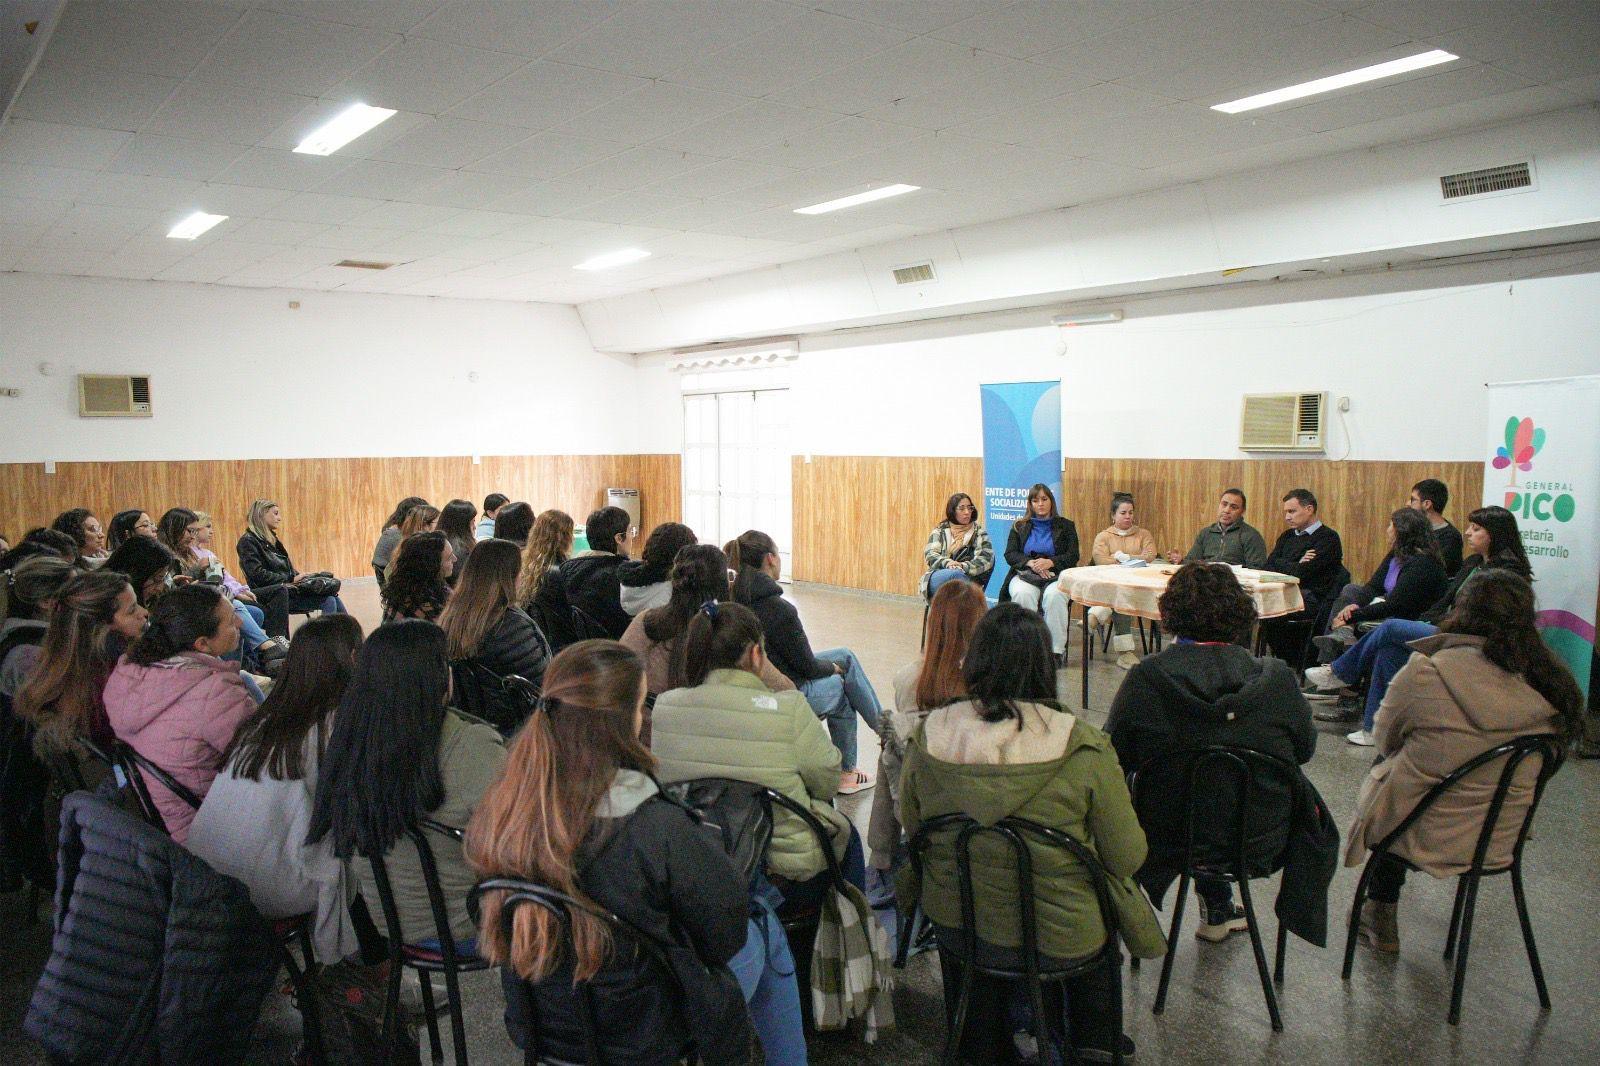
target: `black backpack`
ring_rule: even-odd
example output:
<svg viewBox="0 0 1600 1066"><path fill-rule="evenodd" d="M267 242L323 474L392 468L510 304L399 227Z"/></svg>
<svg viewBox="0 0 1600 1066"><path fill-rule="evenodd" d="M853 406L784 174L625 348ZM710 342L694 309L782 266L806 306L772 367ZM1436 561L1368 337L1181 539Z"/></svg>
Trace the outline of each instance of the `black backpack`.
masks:
<svg viewBox="0 0 1600 1066"><path fill-rule="evenodd" d="M452 681L452 705L491 724L504 737L509 738L530 716L539 698L539 684L514 675L503 677L490 670L475 659L458 659L450 662Z"/></svg>
<svg viewBox="0 0 1600 1066"><path fill-rule="evenodd" d="M761 869L773 831L772 813L762 785L739 780L723 778L702 778L663 786L667 797L692 811L704 827L718 834L724 850L747 885Z"/></svg>

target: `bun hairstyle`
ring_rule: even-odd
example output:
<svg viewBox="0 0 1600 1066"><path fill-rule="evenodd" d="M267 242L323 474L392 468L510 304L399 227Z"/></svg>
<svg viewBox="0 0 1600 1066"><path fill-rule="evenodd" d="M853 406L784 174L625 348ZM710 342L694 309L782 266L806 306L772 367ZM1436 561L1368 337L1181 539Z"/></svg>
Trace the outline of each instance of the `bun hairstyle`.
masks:
<svg viewBox="0 0 1600 1066"><path fill-rule="evenodd" d="M712 670L736 668L752 647L762 647L763 631L759 620L749 608L739 604L706 601L689 622L682 649L681 672L685 686L701 685Z"/></svg>
<svg viewBox="0 0 1600 1066"><path fill-rule="evenodd" d="M138 665L151 665L191 649L196 641L216 634L220 625L216 608L224 599L215 587L204 584L194 584L175 589L159 598L150 612L149 625L144 634L128 649L127 658Z"/></svg>
<svg viewBox="0 0 1600 1066"><path fill-rule="evenodd" d="M1134 496L1130 493L1126 492L1115 492L1111 498L1109 512L1109 516L1113 521L1120 506L1125 503L1131 505L1135 504Z"/></svg>
<svg viewBox="0 0 1600 1066"><path fill-rule="evenodd" d="M674 563L682 549L697 543L697 536L691 528L681 523L667 522L656 526L649 535L640 556L649 583L667 580Z"/></svg>
<svg viewBox="0 0 1600 1066"><path fill-rule="evenodd" d="M13 567L0 572L0 581L5 593L5 618L39 620L43 613L41 604L57 599L68 583L81 572L70 562L40 548L36 554L25 556Z"/></svg>

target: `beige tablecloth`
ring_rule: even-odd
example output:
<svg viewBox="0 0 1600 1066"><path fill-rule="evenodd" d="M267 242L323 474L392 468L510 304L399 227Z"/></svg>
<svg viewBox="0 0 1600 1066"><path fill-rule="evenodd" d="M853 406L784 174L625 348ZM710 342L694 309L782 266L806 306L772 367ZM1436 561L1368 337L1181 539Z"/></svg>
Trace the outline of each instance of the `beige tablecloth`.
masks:
<svg viewBox="0 0 1600 1066"><path fill-rule="evenodd" d="M1091 606L1107 606L1124 615L1160 620L1158 601L1177 565L1162 563L1128 569L1118 564L1072 568L1061 573L1060 586L1072 601ZM1263 571L1236 569L1241 585L1252 595L1260 618L1270 618L1302 611L1304 604L1297 578Z"/></svg>

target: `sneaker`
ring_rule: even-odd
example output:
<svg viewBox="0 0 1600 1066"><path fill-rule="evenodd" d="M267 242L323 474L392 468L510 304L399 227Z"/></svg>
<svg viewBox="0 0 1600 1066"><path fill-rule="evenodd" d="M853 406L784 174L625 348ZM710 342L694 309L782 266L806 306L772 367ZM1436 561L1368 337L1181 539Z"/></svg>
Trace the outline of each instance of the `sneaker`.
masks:
<svg viewBox="0 0 1600 1066"><path fill-rule="evenodd" d="M1084 1063L1111 1063L1116 1059L1111 1050L1092 1047L1077 1047L1073 1049L1077 1061ZM1135 1045L1131 1038L1124 1034L1121 1038L1121 1053L1124 1061L1130 1060L1134 1058L1136 1051Z"/></svg>
<svg viewBox="0 0 1600 1066"><path fill-rule="evenodd" d="M1201 923L1195 934L1197 938L1213 943L1219 943L1227 939L1232 933L1248 931L1249 924L1242 907L1231 902L1225 907L1212 912L1204 899L1198 900L1201 917Z"/></svg>
<svg viewBox="0 0 1600 1066"><path fill-rule="evenodd" d="M851 795L873 787L874 781L870 774L859 770L845 771L841 774L838 795Z"/></svg>
<svg viewBox="0 0 1600 1066"><path fill-rule="evenodd" d="M1130 651L1124 651L1119 654L1115 664L1123 670L1130 670L1141 661L1137 653Z"/></svg>
<svg viewBox="0 0 1600 1066"><path fill-rule="evenodd" d="M1347 742L1353 745L1364 747L1370 747L1375 746L1375 738L1372 732L1363 729L1351 732L1346 737Z"/></svg>
<svg viewBox="0 0 1600 1066"><path fill-rule="evenodd" d="M1334 673L1330 665L1319 665L1307 669L1304 674L1305 681L1319 691L1334 692L1348 687L1345 681Z"/></svg>
<svg viewBox="0 0 1600 1066"><path fill-rule="evenodd" d="M1377 951L1389 954L1397 954L1399 950L1397 919L1397 904L1368 900L1363 903L1358 934L1359 939Z"/></svg>

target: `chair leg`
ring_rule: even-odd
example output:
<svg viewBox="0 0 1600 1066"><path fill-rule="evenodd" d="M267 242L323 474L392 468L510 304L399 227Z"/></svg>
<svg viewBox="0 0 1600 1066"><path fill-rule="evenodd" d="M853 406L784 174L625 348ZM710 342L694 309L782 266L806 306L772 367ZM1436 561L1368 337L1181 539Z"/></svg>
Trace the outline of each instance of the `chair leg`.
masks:
<svg viewBox="0 0 1600 1066"><path fill-rule="evenodd" d="M449 1000L447 1005L450 1016L455 1057L455 1066L468 1066L468 1057L464 1024L463 1006L460 993L458 974L454 967L447 967L445 971L446 994Z"/></svg>
<svg viewBox="0 0 1600 1066"><path fill-rule="evenodd" d="M1080 664L1081 678L1081 706L1083 710L1088 710L1089 686L1089 664L1092 652L1092 636L1090 632L1089 618L1088 614L1089 608L1085 605L1083 621L1083 652Z"/></svg>
<svg viewBox="0 0 1600 1066"><path fill-rule="evenodd" d="M1277 934L1275 960L1273 978L1275 985L1281 985L1284 981L1284 965L1288 930L1280 921L1278 925Z"/></svg>
<svg viewBox="0 0 1600 1066"><path fill-rule="evenodd" d="M1513 865L1510 873L1517 910L1541 1008L1548 1011L1552 1008L1537 949L1521 875L1520 858Z"/></svg>
<svg viewBox="0 0 1600 1066"><path fill-rule="evenodd" d="M391 941L391 948L385 996L382 1042L387 1054L398 1061L400 1052L399 998L403 967L395 950L396 945Z"/></svg>
<svg viewBox="0 0 1600 1066"><path fill-rule="evenodd" d="M1363 868L1357 884L1348 923L1341 977L1343 981L1350 981L1356 942L1359 931L1359 923L1362 907L1366 898L1373 857L1369 856L1368 861Z"/></svg>
<svg viewBox="0 0 1600 1066"><path fill-rule="evenodd" d="M1124 1061L1122 1050L1124 1031L1123 990L1121 972L1122 953L1119 945L1113 945L1109 964L1112 968L1112 1019L1114 1027L1115 1040L1112 1051L1112 1066L1120 1066ZM1130 954L1130 964L1136 964L1139 960Z"/></svg>
<svg viewBox="0 0 1600 1066"><path fill-rule="evenodd" d="M915 917L920 908L920 903L914 907L912 914L908 915L902 910L897 909L896 918L896 949L894 963L895 969L904 969L907 963L910 945L909 938L916 924Z"/></svg>
<svg viewBox="0 0 1600 1066"><path fill-rule="evenodd" d="M303 964L297 962L291 949L285 944L282 949L285 965L296 993L297 1005L302 1018L303 1040L308 1060L315 1066L325 1066L327 1059L323 1039L323 1029L314 984L316 961L308 924L301 924L296 931L296 938L300 942Z"/></svg>
<svg viewBox="0 0 1600 1066"><path fill-rule="evenodd" d="M943 1059L945 1066L957 1066L960 1059L960 1047L969 1009L974 977L972 967L961 962L961 980L955 1012L947 1038Z"/></svg>
<svg viewBox="0 0 1600 1066"><path fill-rule="evenodd" d="M1465 877L1467 886L1458 940L1450 1008L1448 1020L1451 1025L1459 1024L1460 1010L1470 946L1470 938L1475 909L1479 877L1469 873Z"/></svg>
<svg viewBox="0 0 1600 1066"><path fill-rule="evenodd" d="M443 1063L443 1052L431 982L431 976L426 970L417 970L430 1044L431 1060L437 1066Z"/></svg>
<svg viewBox="0 0 1600 1066"><path fill-rule="evenodd" d="M1249 934L1270 1018L1273 1031L1280 1032L1283 1028L1280 1012L1268 967L1247 878L1241 877L1238 882L1243 904L1249 925Z"/></svg>
<svg viewBox="0 0 1600 1066"><path fill-rule="evenodd" d="M1049 1049L1053 1040L1055 1027L1045 1013L1041 981L1036 976L1025 979L1034 1017L1032 1031L1035 1038L1040 1062L1049 1062Z"/></svg>
<svg viewBox="0 0 1600 1066"><path fill-rule="evenodd" d="M1167 946L1156 998L1153 1005L1152 1013L1158 1015L1163 1013L1184 910L1188 903L1190 876L1187 871L1181 874L1177 896L1174 901L1174 912L1167 940Z"/></svg>
<svg viewBox="0 0 1600 1066"><path fill-rule="evenodd" d="M1454 957L1455 950L1460 928L1467 885L1466 875L1460 875L1458 879L1457 887L1447 939L1443 954L1444 959L1448 961Z"/></svg>

